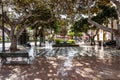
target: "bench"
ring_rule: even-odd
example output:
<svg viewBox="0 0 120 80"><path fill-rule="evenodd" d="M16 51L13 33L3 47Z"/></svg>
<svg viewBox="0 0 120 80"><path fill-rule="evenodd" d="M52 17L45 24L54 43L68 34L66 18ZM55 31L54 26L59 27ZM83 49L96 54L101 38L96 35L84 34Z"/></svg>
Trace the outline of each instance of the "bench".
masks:
<svg viewBox="0 0 120 80"><path fill-rule="evenodd" d="M29 65L30 61L30 57L28 52L20 53L16 53L12 52L6 53L1 52L0 54L1 60L2 65L3 64L7 62L7 58L17 58L15 57L27 58L27 62Z"/></svg>

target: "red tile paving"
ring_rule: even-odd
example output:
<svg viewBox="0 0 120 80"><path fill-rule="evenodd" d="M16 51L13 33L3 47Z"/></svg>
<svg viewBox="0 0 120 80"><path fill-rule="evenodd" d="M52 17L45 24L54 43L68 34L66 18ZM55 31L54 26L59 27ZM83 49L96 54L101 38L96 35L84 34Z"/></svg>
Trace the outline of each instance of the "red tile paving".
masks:
<svg viewBox="0 0 120 80"><path fill-rule="evenodd" d="M93 56L94 57L77 57L69 62L67 59L61 56L62 57L53 58L55 57L41 58L36 58L30 65L26 64L7 65L3 65L0 70L0 80L120 80L120 57L113 57L109 59L104 60L102 59L97 59L97 58ZM68 64L67 66L65 62L69 63Z"/></svg>

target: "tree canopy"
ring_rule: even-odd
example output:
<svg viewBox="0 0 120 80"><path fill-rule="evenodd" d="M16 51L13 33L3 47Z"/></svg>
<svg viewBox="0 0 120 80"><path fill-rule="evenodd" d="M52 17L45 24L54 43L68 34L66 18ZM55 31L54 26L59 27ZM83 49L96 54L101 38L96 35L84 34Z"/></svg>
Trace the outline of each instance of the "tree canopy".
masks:
<svg viewBox="0 0 120 80"><path fill-rule="evenodd" d="M112 18L113 19L118 19L118 16L120 16L120 12L119 5L120 7L120 2L116 0L7 0L3 3L6 5L9 5L9 12L5 15L5 19L7 27L5 27L5 30L8 35L11 36L11 40L14 42L13 38L18 38L20 35L27 27L31 26L33 27L42 25L51 26L54 28L59 25L59 22L57 22L57 20L59 21L61 17L61 15L63 15L67 17L65 18L70 24L74 23L74 21L79 21L75 23L75 27L77 25L83 26L80 28L84 28L85 30L89 29L88 25L91 24L97 27L110 32L113 32L113 30L106 28L102 26L103 27L99 26L104 23L105 24L107 24L108 20ZM86 23L87 19L82 19L83 15L88 16L88 13L90 18L88 18L89 23L88 23L87 22ZM115 7L114 5L113 7L113 3L116 4ZM80 21L80 19L82 20L84 21ZM7 28L8 26L9 28L9 29ZM95 23L96 22L98 23ZM84 26L86 27L83 27Z"/></svg>

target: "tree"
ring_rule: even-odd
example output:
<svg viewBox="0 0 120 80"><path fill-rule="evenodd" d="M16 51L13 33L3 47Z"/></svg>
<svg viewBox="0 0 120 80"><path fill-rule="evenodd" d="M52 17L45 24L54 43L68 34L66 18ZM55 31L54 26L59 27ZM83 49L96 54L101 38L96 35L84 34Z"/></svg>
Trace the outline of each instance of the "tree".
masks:
<svg viewBox="0 0 120 80"><path fill-rule="evenodd" d="M48 23L38 23L30 27L34 30L33 38L34 37L35 42L35 46L37 46L37 39L39 35L40 38L40 47L41 45L42 40L44 43L45 39L45 28L48 28L49 24L52 24L50 23L54 22L54 20ZM37 20L37 21L42 20L46 21L47 20L50 18L51 18L52 12L49 10L51 9L49 9L44 6L38 6L40 7L36 7L38 8L34 10L33 14L35 14L39 15L40 13L41 12L42 12L40 16L31 17L31 19L27 22L30 23L31 23ZM54 17L53 16L53 18L54 18Z"/></svg>
<svg viewBox="0 0 120 80"><path fill-rule="evenodd" d="M96 22L91 19L90 10L90 5L89 3L88 10L89 17L88 22L93 25L94 25L99 28L103 30L107 31L114 34L114 35L116 39L116 48L119 49L120 49L120 20L118 17L118 27L117 25L118 29L114 29L106 27L105 26L100 24ZM118 16L119 17L120 17L120 7L119 9L120 5L120 1L116 0L111 0L116 6L115 5L116 9L117 12Z"/></svg>
<svg viewBox="0 0 120 80"><path fill-rule="evenodd" d="M32 0L33 1L29 0L20 0L22 1L18 0L20 1L16 0L11 0L11 1L6 3L7 6L7 3L11 3L11 10L12 12L5 14L5 19L3 20L5 20L7 25L9 28L9 30L6 26L5 29L5 31L8 35L10 38L11 42L10 51L14 51L17 50L17 41L19 37L26 28L32 26L36 25L38 23L47 23L51 22L53 18L52 17L51 15L46 16L45 14L44 16L44 12L46 12L45 10L41 11L42 8L39 8L44 6L46 8L43 4L42 1Z"/></svg>
<svg viewBox="0 0 120 80"><path fill-rule="evenodd" d="M76 21L73 27L73 31L77 33L82 32L86 34L88 36L89 36L91 44L91 45L95 45L95 43L94 39L97 34L99 30L100 29L97 29L95 34L91 35L92 34L88 32L91 30L95 30L97 28L95 26L91 27L93 26L91 25L87 22L88 18L81 18L80 20Z"/></svg>
<svg viewBox="0 0 120 80"><path fill-rule="evenodd" d="M118 17L117 18L117 13L114 7L110 7L112 6L102 4L101 6L100 4L98 5L99 11L99 12L93 14L96 14L96 16L92 16L91 19L100 24L104 24L104 25L108 24L109 20L112 19L117 19ZM87 34L91 40L91 46L93 41L93 43L95 43L94 39L97 34L99 30L100 29L96 28L96 26L91 27L93 26L92 25L88 23L87 19L88 21L88 18L81 18L80 20L76 21L74 27L75 29L73 30L78 30ZM87 32L89 32L87 31L91 29L93 29L93 30L97 29L95 35L90 36Z"/></svg>

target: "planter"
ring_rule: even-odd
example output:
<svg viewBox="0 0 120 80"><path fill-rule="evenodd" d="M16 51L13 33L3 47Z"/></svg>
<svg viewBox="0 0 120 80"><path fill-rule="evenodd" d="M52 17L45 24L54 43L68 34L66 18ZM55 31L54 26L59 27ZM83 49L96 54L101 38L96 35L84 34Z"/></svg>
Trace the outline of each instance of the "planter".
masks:
<svg viewBox="0 0 120 80"><path fill-rule="evenodd" d="M79 45L75 44L56 44L52 45L52 47L79 47Z"/></svg>

